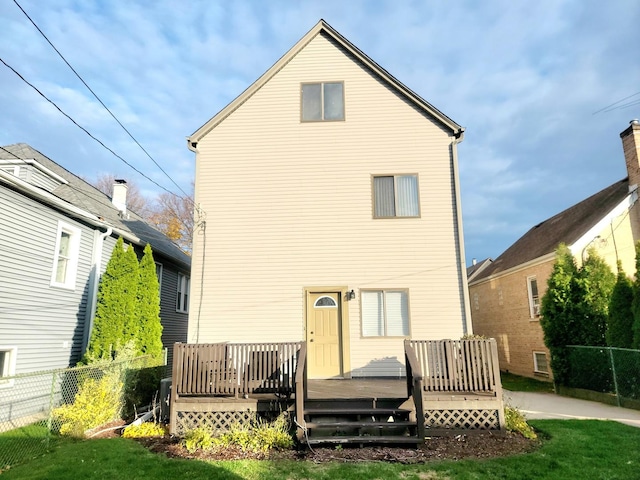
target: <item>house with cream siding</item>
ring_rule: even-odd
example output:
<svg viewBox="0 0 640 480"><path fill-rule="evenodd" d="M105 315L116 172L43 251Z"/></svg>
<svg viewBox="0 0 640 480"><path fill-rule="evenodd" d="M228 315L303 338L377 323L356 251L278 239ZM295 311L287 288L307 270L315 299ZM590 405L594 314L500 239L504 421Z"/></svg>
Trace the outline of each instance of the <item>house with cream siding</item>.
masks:
<svg viewBox="0 0 640 480"><path fill-rule="evenodd" d="M126 184L118 183L112 199L27 144L15 144L0 148L0 246L2 260L0 264L0 398L4 389L11 388L11 382L2 377L73 366L80 360L87 345L94 317L98 285L118 237L134 247L140 257L146 243L151 244L160 282L160 314L163 327L163 345L171 350L175 342L185 341L187 332L187 314L185 305L190 271L190 258L162 233L145 222L140 216L126 208ZM45 403L49 401L49 387L42 397Z"/></svg>
<svg viewBox="0 0 640 480"><path fill-rule="evenodd" d="M637 200L637 190L640 179L640 124L635 120L621 135L628 177L613 184L584 200L533 227L491 263L469 280L471 310L474 333L496 339L501 369L520 375L543 379L552 379L549 352L545 345L540 321L540 300L544 296L555 259L555 251L560 243L566 243L580 266L592 246L616 273L618 260L628 276L635 274L635 244L640 238L640 212Z"/></svg>
<svg viewBox="0 0 640 480"><path fill-rule="evenodd" d="M187 139L196 159L195 200L205 218L194 236L188 343L247 342L307 342L309 378L400 377L405 375L403 339L456 339L471 331L458 176L457 144L462 141L464 129L381 67L322 19L262 76Z"/></svg>

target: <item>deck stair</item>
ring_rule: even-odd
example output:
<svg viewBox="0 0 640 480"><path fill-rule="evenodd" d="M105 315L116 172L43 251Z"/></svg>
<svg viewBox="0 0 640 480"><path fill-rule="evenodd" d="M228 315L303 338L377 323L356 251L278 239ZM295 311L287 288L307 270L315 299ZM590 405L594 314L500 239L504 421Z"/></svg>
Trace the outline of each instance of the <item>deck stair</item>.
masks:
<svg viewBox="0 0 640 480"><path fill-rule="evenodd" d="M378 444L416 445L422 442L417 433L417 424L412 409L408 407L406 399L336 399L308 400L305 405L304 415L306 434L301 441L310 445L329 444L352 444L357 445Z"/></svg>

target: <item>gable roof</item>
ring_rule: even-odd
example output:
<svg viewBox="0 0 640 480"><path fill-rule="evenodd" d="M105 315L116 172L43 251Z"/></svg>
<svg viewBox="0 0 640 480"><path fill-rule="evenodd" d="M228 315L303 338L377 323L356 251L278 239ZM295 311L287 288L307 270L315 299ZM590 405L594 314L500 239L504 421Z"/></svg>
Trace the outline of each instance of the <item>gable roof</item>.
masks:
<svg viewBox="0 0 640 480"><path fill-rule="evenodd" d="M399 81L323 20L322 19L269 69L234 100L187 138L188 146L192 151L199 141L217 125L246 101L265 84L293 58L314 38L320 34L324 34L337 43L352 55L374 74L399 94L405 97L419 109L426 112L450 130L457 138L462 136L465 129Z"/></svg>
<svg viewBox="0 0 640 480"><path fill-rule="evenodd" d="M184 267L190 269L191 259L174 243L164 234L150 225L141 217L134 212L129 211L126 219L122 218L119 211L112 203L110 198L92 185L64 168L28 145L23 143L14 144L0 148L0 159L7 160L14 160L18 158L22 160L35 160L41 165L63 179L66 183L56 187L50 192L53 196L76 208L71 210L71 215L82 220L95 220L90 223L104 227L113 227L114 231L127 239L142 246L149 243L154 251ZM33 186L34 191L43 194L38 196L39 200L49 204L53 208L57 208L53 202L47 201L49 191Z"/></svg>
<svg viewBox="0 0 640 480"><path fill-rule="evenodd" d="M474 278L473 283L554 252L560 243L570 245L574 243L626 198L630 195L628 177L615 183L599 192L533 227Z"/></svg>
<svg viewBox="0 0 640 480"><path fill-rule="evenodd" d="M467 276L467 280L470 281L474 278L483 270L489 266L492 262L492 258L487 258L483 260L472 265L466 268L466 272Z"/></svg>

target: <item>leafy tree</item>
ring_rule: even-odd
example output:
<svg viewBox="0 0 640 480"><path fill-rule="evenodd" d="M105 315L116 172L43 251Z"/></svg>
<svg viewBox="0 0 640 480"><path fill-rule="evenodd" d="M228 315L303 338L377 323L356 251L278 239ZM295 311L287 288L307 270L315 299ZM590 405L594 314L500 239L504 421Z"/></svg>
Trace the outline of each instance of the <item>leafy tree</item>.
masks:
<svg viewBox="0 0 640 480"><path fill-rule="evenodd" d="M579 304L579 314L576 320L580 325L579 331L575 332L574 344L593 346L606 346L606 330L610 298L617 279L607 263L599 256L594 247L587 250L588 256L579 271L576 279L578 290L582 296L582 300Z"/></svg>
<svg viewBox="0 0 640 480"><path fill-rule="evenodd" d="M119 238L116 244L101 280L97 298L96 315L86 356L90 360L113 358L119 348L123 347L135 334L135 312L137 299L138 277L138 262L132 247L125 250L123 238Z"/></svg>
<svg viewBox="0 0 640 480"><path fill-rule="evenodd" d="M632 308L634 320L633 323L633 340L632 347L635 349L640 349L640 242L638 242L635 247L636 257L636 277L633 283L633 297Z"/></svg>
<svg viewBox="0 0 640 480"><path fill-rule="evenodd" d="M177 244L181 249L187 253L191 251L193 238L194 220L193 208L194 206L193 193L186 197L180 197L167 192L161 193L154 199L150 199L144 196L135 182L128 181L127 204L128 210L135 212ZM113 195L113 187L116 177L112 174L102 174L92 183L98 189L110 197ZM192 191L194 185L192 181Z"/></svg>
<svg viewBox="0 0 640 480"><path fill-rule="evenodd" d="M567 358L567 345L576 344L575 335L580 324L579 320L581 296L580 286L577 281L578 271L573 255L566 245L561 244L556 251L556 261L547 283L547 290L541 301L541 325L543 329L545 343L551 354L550 362L556 383L565 384L568 377L569 364Z"/></svg>
<svg viewBox="0 0 640 480"><path fill-rule="evenodd" d="M185 252L190 252L192 247L194 223L193 205L194 207L193 195L186 197L178 197L172 194L166 192L159 195L155 203L151 206L147 215L147 220L171 239Z"/></svg>
<svg viewBox="0 0 640 480"><path fill-rule="evenodd" d="M618 271L617 280L612 292L609 307L606 338L608 347L632 348L633 342L633 312L632 308L633 296L633 285L630 279L626 275L622 268L621 262L618 262Z"/></svg>
<svg viewBox="0 0 640 480"><path fill-rule="evenodd" d="M156 274L156 266L153 257L151 246L147 244L144 250L144 254L139 265L139 282L137 298L137 323L139 327L139 332L136 339L137 348L141 354L160 355L163 347L161 339L162 330L162 326L160 322L160 300L159 283Z"/></svg>

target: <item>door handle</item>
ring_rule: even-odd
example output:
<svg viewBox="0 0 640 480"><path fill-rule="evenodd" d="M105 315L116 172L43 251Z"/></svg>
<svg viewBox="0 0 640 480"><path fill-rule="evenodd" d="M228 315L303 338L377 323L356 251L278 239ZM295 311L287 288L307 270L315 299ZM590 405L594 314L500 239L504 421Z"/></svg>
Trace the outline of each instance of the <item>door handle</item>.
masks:
<svg viewBox="0 0 640 480"><path fill-rule="evenodd" d="M312 339L309 340L311 344L313 342L315 341Z"/></svg>

